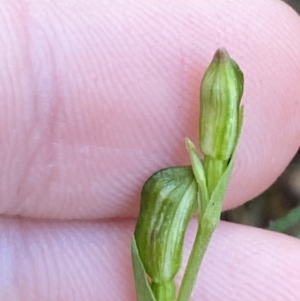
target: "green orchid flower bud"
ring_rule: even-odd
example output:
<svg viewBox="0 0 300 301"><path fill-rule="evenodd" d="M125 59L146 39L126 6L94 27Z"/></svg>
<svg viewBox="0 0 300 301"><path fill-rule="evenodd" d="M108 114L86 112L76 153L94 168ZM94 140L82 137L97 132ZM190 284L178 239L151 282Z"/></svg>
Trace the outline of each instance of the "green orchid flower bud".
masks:
<svg viewBox="0 0 300 301"><path fill-rule="evenodd" d="M140 212L135 231L135 239L140 258L144 266L146 272L151 279L151 286L157 300L173 300L170 296L174 296L175 292L175 283L172 282L180 267L182 254L184 236L189 222L192 216L196 211L197 207L197 185L191 167L175 167L161 170L150 177L143 187L142 192Z"/></svg>
<svg viewBox="0 0 300 301"><path fill-rule="evenodd" d="M219 49L216 52L211 63L205 73L202 81L200 93L200 146L204 155L215 159L227 161L230 159L237 143L238 132L240 121L240 103L243 92L243 74L236 62L232 60L225 49Z"/></svg>
<svg viewBox="0 0 300 301"><path fill-rule="evenodd" d="M237 145L243 124L243 108L240 104L243 91L243 74L236 63L232 60L224 49L218 49L210 65L204 75L200 92L201 103L199 124L200 130L200 147L204 155L203 159L198 156L197 147L186 137L186 147L189 153L192 166L178 167L172 167L158 171L148 179L142 190L140 211L131 246L135 281L138 301L186 301L190 300L199 269L211 237L220 219L222 204L233 169ZM175 277L181 265L184 236L190 220L197 211L198 227L195 238L178 292L176 297Z"/></svg>

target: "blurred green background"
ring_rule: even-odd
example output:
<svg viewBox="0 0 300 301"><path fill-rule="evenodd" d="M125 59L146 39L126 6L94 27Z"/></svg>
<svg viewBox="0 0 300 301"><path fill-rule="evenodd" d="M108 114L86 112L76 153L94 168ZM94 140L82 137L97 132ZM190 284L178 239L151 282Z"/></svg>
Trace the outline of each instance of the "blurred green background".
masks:
<svg viewBox="0 0 300 301"><path fill-rule="evenodd" d="M232 221L232 222L254 226L262 228L269 228L275 231L282 232L300 238L300 150L298 153L284 172L270 188L258 197L233 210L227 211L222 214L222 220ZM285 2L295 9L300 15L300 0L286 0Z"/></svg>

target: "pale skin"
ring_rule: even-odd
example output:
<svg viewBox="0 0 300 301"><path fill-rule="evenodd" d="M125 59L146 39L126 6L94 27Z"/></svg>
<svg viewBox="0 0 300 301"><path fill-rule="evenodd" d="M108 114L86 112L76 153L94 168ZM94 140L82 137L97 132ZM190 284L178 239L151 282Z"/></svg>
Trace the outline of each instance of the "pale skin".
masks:
<svg viewBox="0 0 300 301"><path fill-rule="evenodd" d="M205 68L218 47L225 47L245 73L245 121L232 181L224 205L224 210L242 204L264 190L280 175L299 147L300 133L300 18L284 4L276 1L259 0L227 1L99 1L27 1L2 1L0 8L0 190L0 300L11 301L27 300L68 301L96 300L132 301L135 297L130 257L130 242L139 206L139 193L144 181L155 171L166 166L187 164L188 156L184 146L184 136L197 141L197 129L199 84ZM293 238L258 229L222 222L211 241L192 300L265 300L291 301L300 299L300 241ZM193 229L192 225L187 244L189 249Z"/></svg>

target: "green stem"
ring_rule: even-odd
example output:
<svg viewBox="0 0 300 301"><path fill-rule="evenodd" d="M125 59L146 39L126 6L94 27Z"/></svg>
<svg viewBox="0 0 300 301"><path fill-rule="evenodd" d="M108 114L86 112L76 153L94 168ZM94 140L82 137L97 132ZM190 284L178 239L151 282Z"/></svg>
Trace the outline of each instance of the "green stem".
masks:
<svg viewBox="0 0 300 301"><path fill-rule="evenodd" d="M152 282L151 287L151 288L156 299L156 301L174 301L175 299L175 282L172 278L172 280L160 283L158 283Z"/></svg>
<svg viewBox="0 0 300 301"><path fill-rule="evenodd" d="M217 185L220 179L227 167L228 163L228 161L224 160L219 160L210 157L205 155L203 163L206 174L207 186L207 187L209 198Z"/></svg>
<svg viewBox="0 0 300 301"><path fill-rule="evenodd" d="M205 231L201 228L201 224L198 224L198 228L196 236L184 274L177 299L177 301L189 301L192 293L193 288L197 278L198 272L206 251L212 235L217 225L211 225L211 227L205 227Z"/></svg>

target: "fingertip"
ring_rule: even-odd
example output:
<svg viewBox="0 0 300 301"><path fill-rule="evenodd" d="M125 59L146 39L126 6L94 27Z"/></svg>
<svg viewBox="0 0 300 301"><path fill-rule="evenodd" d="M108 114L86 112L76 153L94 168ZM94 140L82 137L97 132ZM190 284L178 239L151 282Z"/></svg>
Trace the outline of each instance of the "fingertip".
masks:
<svg viewBox="0 0 300 301"><path fill-rule="evenodd" d="M16 6L9 10L11 28L15 29L0 32L1 36L11 39L14 54L6 58L6 50L1 52L5 66L0 87L2 111L1 161L0 172L3 195L0 210L3 214L53 218L106 218L118 216L133 216L137 215L140 190L146 178L162 167L188 164L188 155L184 146L184 137L190 137L195 143L198 139L199 87L202 75L216 49L223 45L245 73L245 89L243 101L245 106L245 121L233 177L224 208L234 207L255 196L272 183L285 167L299 146L299 92L300 62L297 58L300 49L299 18L293 11L279 1L246 0L240 3L234 0L202 1L197 0L166 2L158 1L126 2L126 7L115 0L105 7L95 0L87 5L77 2L68 15L63 2L53 2L50 9L47 1L30 2L32 24L27 28L18 23L21 8ZM30 31L30 44L26 43L25 27ZM26 49L29 44L31 57L29 65Z"/></svg>

